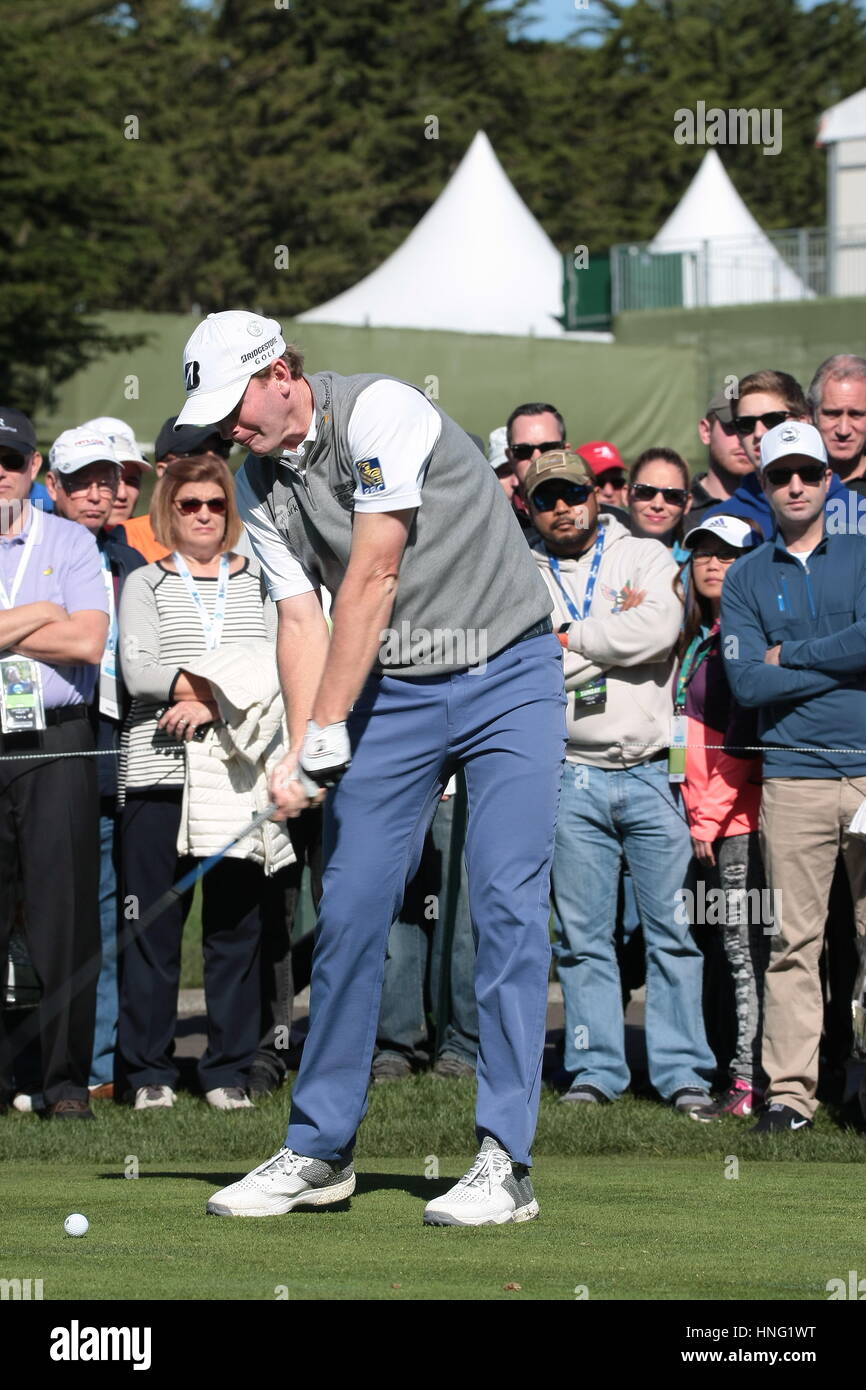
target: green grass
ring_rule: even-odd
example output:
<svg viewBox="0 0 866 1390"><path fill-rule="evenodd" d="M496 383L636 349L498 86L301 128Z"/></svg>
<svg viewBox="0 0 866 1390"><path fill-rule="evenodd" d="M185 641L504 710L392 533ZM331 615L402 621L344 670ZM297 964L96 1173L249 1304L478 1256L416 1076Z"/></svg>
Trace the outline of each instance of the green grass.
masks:
<svg viewBox="0 0 866 1390"><path fill-rule="evenodd" d="M243 1221L204 1217L206 1197L276 1151L283 1139L289 1088L247 1112L214 1113L197 1097L181 1095L173 1112L139 1112L102 1102L94 1124L46 1124L34 1115L8 1114L0 1123L0 1204L4 1213L0 1277L43 1278L45 1298L272 1299L283 1285L290 1299L572 1299L581 1285L592 1299L826 1299L826 1282L858 1266L866 1139L821 1111L814 1132L763 1140L748 1136L748 1125L731 1119L716 1126L702 1126L655 1103L629 1097L610 1107L575 1110L544 1094L537 1139L535 1181L543 1216L525 1226L471 1231L422 1227L422 1205L464 1170L473 1152L473 1084L426 1077L373 1090L356 1157L358 1189L350 1204L322 1212L300 1211L276 1219ZM64 1236L62 1219L76 1209L88 1215L92 1230L80 1241ZM140 1177L124 1178L134 1158Z"/></svg>
<svg viewBox="0 0 866 1390"><path fill-rule="evenodd" d="M205 1216L206 1197L244 1170L215 1150L211 1162L142 1165L139 1180L124 1180L122 1154L111 1164L16 1164L5 1168L2 1276L43 1278L46 1299L275 1299L281 1290L290 1299L572 1299L581 1287L592 1300L826 1299L826 1283L856 1265L863 1170L853 1165L742 1162L739 1179L725 1179L721 1159L550 1158L539 1163L536 1179L542 1219L524 1226L473 1230L422 1227L421 1207L464 1169L465 1157L442 1157L439 1180L425 1177L425 1163L415 1155L359 1162L358 1190L350 1203L327 1211L300 1211L268 1220L232 1220ZM83 1210L92 1224L87 1237L72 1240L63 1233L62 1220L72 1210ZM791 1221L792 1192L797 1192L797 1221Z"/></svg>
<svg viewBox="0 0 866 1390"><path fill-rule="evenodd" d="M750 1136L750 1123L731 1118L713 1125L699 1124L653 1101L627 1096L611 1107L565 1107L547 1090L542 1097L534 1154L537 1162L547 1157L584 1158L604 1157L694 1159L719 1163L729 1153L749 1162L776 1164L779 1159L803 1166L818 1162L866 1165L866 1135L853 1129L841 1129L830 1112L820 1109L814 1131L768 1138ZM11 1113L0 1122L0 1159L74 1163L119 1163L118 1155L136 1154L142 1164L209 1160L215 1153L237 1162L260 1161L280 1146L288 1114L290 1090L286 1085L278 1094L258 1102L254 1111L228 1112L211 1111L200 1098L182 1092L172 1112L139 1112L108 1102L96 1102L97 1122L47 1124L37 1116ZM474 1154L474 1084L468 1081L442 1081L427 1074L400 1084L371 1088L369 1111L359 1134L358 1162L401 1154L420 1161L430 1154Z"/></svg>

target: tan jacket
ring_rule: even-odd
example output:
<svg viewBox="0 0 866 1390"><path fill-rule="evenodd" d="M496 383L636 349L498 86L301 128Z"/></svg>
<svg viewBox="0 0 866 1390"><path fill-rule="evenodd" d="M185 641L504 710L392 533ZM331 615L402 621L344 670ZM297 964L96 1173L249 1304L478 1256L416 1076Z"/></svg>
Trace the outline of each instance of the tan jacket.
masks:
<svg viewBox="0 0 866 1390"><path fill-rule="evenodd" d="M273 646L268 642L253 640L209 651L187 663L185 669L210 681L223 723L209 730L201 741L193 740L186 744L186 770L181 820L177 843L178 853L209 858L269 804L268 775L287 747L284 713ZM247 859L261 865L268 877L295 860L287 823L266 822L227 853L227 857Z"/></svg>
<svg viewBox="0 0 866 1390"><path fill-rule="evenodd" d="M568 648L564 653L565 686L570 695L567 712L567 761L612 769L643 762L668 745L673 704L674 661L672 654L683 617L683 605L674 587L678 568L669 550L657 540L633 538L622 524L611 516L601 516L598 523L605 528L605 543L589 616L574 622L550 567L550 557L540 538L532 552L554 601L553 629L569 622ZM591 549L578 559L559 559L559 577L580 614L593 554ZM579 708L572 692L602 674L608 679L606 704ZM627 589L647 591L640 605L623 613L620 606Z"/></svg>

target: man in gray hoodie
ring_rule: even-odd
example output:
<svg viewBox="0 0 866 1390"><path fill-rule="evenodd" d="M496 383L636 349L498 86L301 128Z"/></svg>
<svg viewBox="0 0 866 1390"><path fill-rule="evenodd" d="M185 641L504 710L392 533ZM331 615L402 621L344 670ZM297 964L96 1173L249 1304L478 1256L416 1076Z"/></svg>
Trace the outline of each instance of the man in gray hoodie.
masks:
<svg viewBox="0 0 866 1390"><path fill-rule="evenodd" d="M554 951L565 1004L565 1067L575 1078L564 1100L596 1104L616 1099L628 1086L621 990L614 942L619 874L624 857L633 877L646 944L647 962L646 1031L650 1078L660 1094L681 1112L709 1103L707 1084L714 1068L701 1013L702 956L676 903L691 857L691 842L677 791L668 781L667 754L672 713L673 651L683 613L676 587L677 567L669 551L657 540L633 538L613 516L599 516L593 477L580 456L565 450L544 454L531 465L523 484L539 539L532 552L554 602L553 622L564 648L568 740L552 877L555 924Z"/></svg>

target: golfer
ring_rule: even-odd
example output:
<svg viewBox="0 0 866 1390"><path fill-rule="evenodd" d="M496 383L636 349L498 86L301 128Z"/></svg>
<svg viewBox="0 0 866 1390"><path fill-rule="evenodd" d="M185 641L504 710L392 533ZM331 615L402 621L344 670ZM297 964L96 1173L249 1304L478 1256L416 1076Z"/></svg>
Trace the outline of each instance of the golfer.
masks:
<svg viewBox="0 0 866 1390"><path fill-rule="evenodd" d="M259 1217L342 1201L354 1191L353 1146L366 1109L388 935L445 784L456 767L465 767L470 808L466 848L471 913L477 938L476 988L480 1033L476 1127L481 1150L463 1179L424 1209L426 1224L471 1226L530 1220L539 1213L528 1172L539 1099L548 979L548 892L565 736L561 647L550 626L551 602L491 467L465 433L418 389L387 376L304 374L301 353L286 345L278 322L240 310L209 315L188 340L183 359L188 398L176 425L217 423L223 436L250 450L238 480L238 505L278 609L278 655L292 750L274 773L270 791L283 816L294 817L330 790L325 806L325 869L311 990L311 1025L294 1091L285 1147L253 1172L210 1198L209 1213ZM333 597L331 640L319 598L323 585Z"/></svg>

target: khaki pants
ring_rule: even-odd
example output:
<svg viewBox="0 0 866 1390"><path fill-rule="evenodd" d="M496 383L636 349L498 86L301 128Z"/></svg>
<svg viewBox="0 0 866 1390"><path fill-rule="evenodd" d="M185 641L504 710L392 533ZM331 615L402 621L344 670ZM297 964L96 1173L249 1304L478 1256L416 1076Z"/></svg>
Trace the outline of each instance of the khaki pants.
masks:
<svg viewBox="0 0 866 1390"><path fill-rule="evenodd" d="M840 844L851 888L860 952L866 940L866 838L847 834L849 822L866 794L866 778L771 778L764 783L760 822L761 841L767 880L776 895L778 913L765 982L763 1064L769 1079L768 1101L783 1103L810 1119L815 1114L819 1050L823 1019L823 1004L819 967L829 895Z"/></svg>

